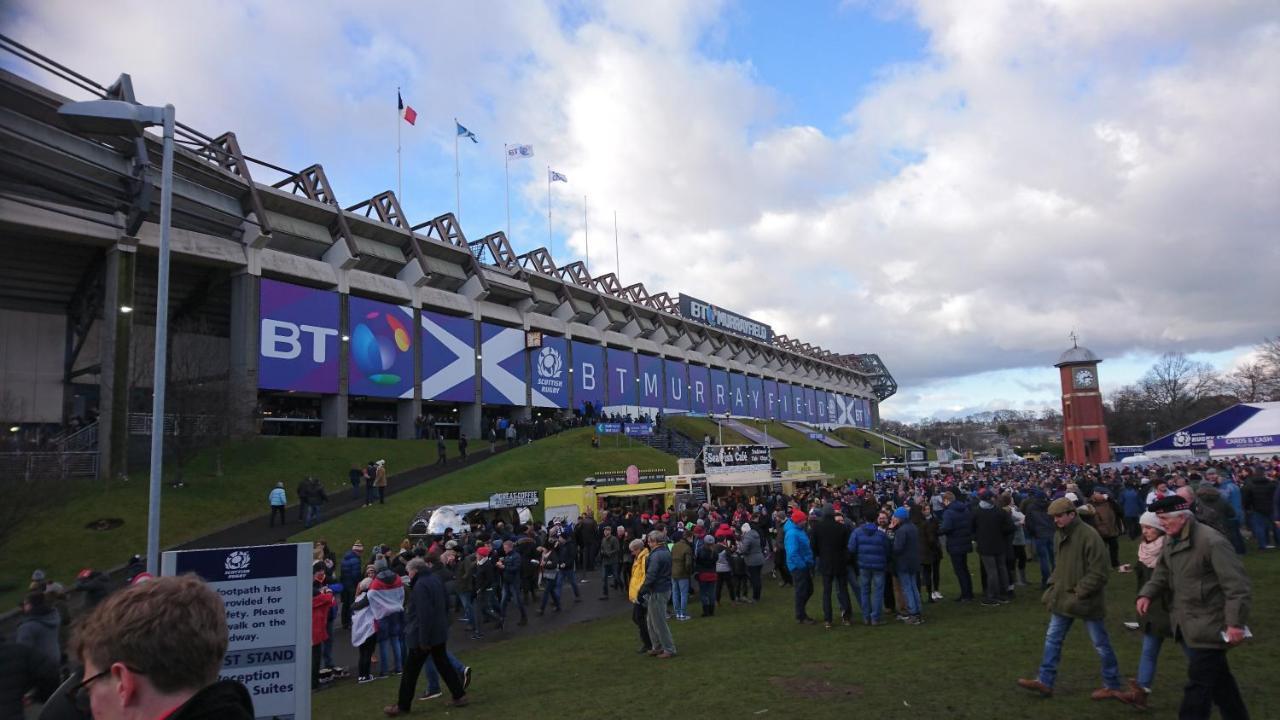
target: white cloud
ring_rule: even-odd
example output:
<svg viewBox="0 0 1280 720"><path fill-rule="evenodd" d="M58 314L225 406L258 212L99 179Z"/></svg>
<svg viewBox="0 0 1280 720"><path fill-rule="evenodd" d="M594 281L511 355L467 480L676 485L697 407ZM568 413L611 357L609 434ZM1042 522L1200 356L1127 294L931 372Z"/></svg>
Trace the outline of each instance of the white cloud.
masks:
<svg viewBox="0 0 1280 720"><path fill-rule="evenodd" d="M1273 1L1117 3L1100 0L956 3L924 0L889 7L914 19L929 35L928 57L888 68L864 96L847 98L846 132L835 136L774 120L785 90L760 84L750 63L712 60L699 53L699 39L714 33L723 9L718 3L513 4L498 12L438 4L224 3L203 10L138 2L105 5L27 0L9 33L97 76L131 69L144 100L170 99L199 128L237 130L252 153L298 166L323 161L342 198L365 197L390 185L388 168L389 87L401 82L429 128L447 127L457 113L493 141L528 138L573 184L557 187L556 223L577 255L584 250L580 196L590 194L592 239L605 236L619 210L624 282L644 281L651 290L685 291L770 322L777 331L841 352L878 352L904 387L1004 368L1051 365L1073 328L1103 357L1171 348L1211 351L1245 345L1275 332L1280 252L1280 8ZM513 187L522 202L541 209L547 198L544 176ZM614 268L613 243L598 240L592 247L593 270ZM413 198L425 216L452 208L452 197ZM452 137L424 130L412 143L451 145ZM934 398L944 406L976 406L970 398Z"/></svg>

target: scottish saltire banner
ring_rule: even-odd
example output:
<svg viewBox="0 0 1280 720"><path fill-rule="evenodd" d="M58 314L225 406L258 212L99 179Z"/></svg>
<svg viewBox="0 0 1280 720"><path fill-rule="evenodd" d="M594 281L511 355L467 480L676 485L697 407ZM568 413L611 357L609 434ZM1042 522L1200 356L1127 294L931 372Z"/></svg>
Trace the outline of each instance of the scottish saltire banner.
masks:
<svg viewBox="0 0 1280 720"><path fill-rule="evenodd" d="M475 403L475 322L469 318L446 315L425 309L420 312L422 329L422 396L424 400Z"/></svg>
<svg viewBox="0 0 1280 720"><path fill-rule="evenodd" d="M573 400L577 410L585 410L585 404L590 403L597 412L605 403L605 367L604 350L601 346L572 340L573 382Z"/></svg>
<svg viewBox="0 0 1280 720"><path fill-rule="evenodd" d="M638 371L640 380L638 405L650 408L661 408L663 404L664 393L663 382L663 359L658 357L640 354L637 361Z"/></svg>
<svg viewBox="0 0 1280 720"><path fill-rule="evenodd" d="M288 390L332 394L339 390L339 296L335 293L263 278L260 282L259 312L260 334L258 387L262 389Z"/></svg>
<svg viewBox="0 0 1280 720"><path fill-rule="evenodd" d="M544 335L542 339L542 347L529 349L531 397L533 407L567 409L569 400L569 365L566 340L560 337Z"/></svg>
<svg viewBox="0 0 1280 720"><path fill-rule="evenodd" d="M779 390L779 383L775 380L767 379L763 381L763 388L765 412L766 419L776 419L780 417L780 409L778 404Z"/></svg>
<svg viewBox="0 0 1280 720"><path fill-rule="evenodd" d="M711 384L710 388L711 396L711 413L723 415L730 410L729 390L729 379L727 371L711 368L710 372Z"/></svg>
<svg viewBox="0 0 1280 720"><path fill-rule="evenodd" d="M636 405L637 392L636 371L636 354L630 351L608 348L606 355L608 375L607 396L607 405L614 406Z"/></svg>
<svg viewBox="0 0 1280 720"><path fill-rule="evenodd" d="M814 405L816 417L816 421L821 424L825 424L829 422L827 415L826 391L819 389L814 392L815 400Z"/></svg>
<svg viewBox="0 0 1280 720"><path fill-rule="evenodd" d="M413 309L352 296L348 298L349 357L348 394L352 396L367 396L391 398L412 397L414 380L413 345L415 341Z"/></svg>
<svg viewBox="0 0 1280 720"><path fill-rule="evenodd" d="M524 406L526 402L525 362L526 358L525 335L523 329L508 327L482 322L481 326L482 402L486 404Z"/></svg>
<svg viewBox="0 0 1280 720"><path fill-rule="evenodd" d="M711 387L710 372L708 367L697 365L688 365L690 392L690 412L704 414L710 414L712 405L711 400Z"/></svg>
<svg viewBox="0 0 1280 720"><path fill-rule="evenodd" d="M816 398L816 394L814 388L805 388L804 394L805 396L805 409L806 419L809 423L813 424L817 422L817 414L815 406Z"/></svg>
<svg viewBox="0 0 1280 720"><path fill-rule="evenodd" d="M746 377L739 373L730 373L730 412L736 416L748 416L748 401L747 394Z"/></svg>
<svg viewBox="0 0 1280 720"><path fill-rule="evenodd" d="M792 409L792 392L790 384L783 382L778 382L778 418L784 421L790 421L794 419Z"/></svg>
<svg viewBox="0 0 1280 720"><path fill-rule="evenodd" d="M664 409L670 412L686 412L691 410L691 391L686 363L680 361L664 360L665 382L665 394Z"/></svg>
<svg viewBox="0 0 1280 720"><path fill-rule="evenodd" d="M749 416L755 418L765 418L764 412L763 383L761 378L753 377L747 377L748 411Z"/></svg>

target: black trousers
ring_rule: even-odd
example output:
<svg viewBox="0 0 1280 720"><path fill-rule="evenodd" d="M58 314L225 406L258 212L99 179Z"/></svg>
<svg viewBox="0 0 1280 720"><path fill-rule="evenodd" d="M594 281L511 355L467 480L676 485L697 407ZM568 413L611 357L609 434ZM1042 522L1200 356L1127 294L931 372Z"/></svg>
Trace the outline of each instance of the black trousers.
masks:
<svg viewBox="0 0 1280 720"><path fill-rule="evenodd" d="M822 577L822 605L824 621L830 624L833 620L833 611L831 593L834 582L842 618L849 618L851 611L851 602L847 582L847 573L846 568L843 564L837 572L831 573L823 572Z"/></svg>
<svg viewBox="0 0 1280 720"><path fill-rule="evenodd" d="M417 678L422 674L425 662L429 659L434 663L437 671L449 689L452 698L456 700L465 694L461 679L447 657L447 647L444 643L427 648L415 647L408 650L399 687L398 706L404 713L410 710L416 687Z"/></svg>
<svg viewBox="0 0 1280 720"><path fill-rule="evenodd" d="M1188 660L1188 680L1180 706L1178 716L1180 720L1205 719L1210 717L1213 705L1217 705L1223 720L1247 720L1249 716L1235 679L1229 668L1225 650L1218 649L1210 650L1183 647Z"/></svg>
<svg viewBox="0 0 1280 720"><path fill-rule="evenodd" d="M794 570L791 574L794 588L795 616L797 620L803 620L808 618L806 606L813 593L813 583L810 569Z"/></svg>
<svg viewBox="0 0 1280 720"><path fill-rule="evenodd" d="M281 505L272 505L269 524L270 527L274 527L277 515L278 515L282 526L286 524L285 506Z"/></svg>
<svg viewBox="0 0 1280 720"><path fill-rule="evenodd" d="M375 632L359 646L358 665L358 677L367 677L371 675L371 665L372 655L377 646L377 637Z"/></svg>
<svg viewBox="0 0 1280 720"><path fill-rule="evenodd" d="M642 646L647 649L653 649L653 645L648 631L647 616L647 608L643 605L639 603L633 603L632 619L638 628Z"/></svg>
<svg viewBox="0 0 1280 720"><path fill-rule="evenodd" d="M1108 549L1110 562L1113 568L1120 566L1119 557L1118 537L1106 537L1104 541Z"/></svg>

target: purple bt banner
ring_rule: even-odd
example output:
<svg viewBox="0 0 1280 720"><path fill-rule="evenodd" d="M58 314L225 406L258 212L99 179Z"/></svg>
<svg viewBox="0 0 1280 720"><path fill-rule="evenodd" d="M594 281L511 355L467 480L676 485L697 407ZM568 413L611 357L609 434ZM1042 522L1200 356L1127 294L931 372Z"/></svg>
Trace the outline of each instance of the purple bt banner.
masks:
<svg viewBox="0 0 1280 720"><path fill-rule="evenodd" d="M336 394L339 388L339 296L335 293L263 278L260 282L259 313L260 317L259 388L328 394Z"/></svg>
<svg viewBox="0 0 1280 720"><path fill-rule="evenodd" d="M350 296L348 301L349 327L349 372L348 389L349 395L395 398L413 396L414 360L413 344L416 340L412 309L381 302Z"/></svg>

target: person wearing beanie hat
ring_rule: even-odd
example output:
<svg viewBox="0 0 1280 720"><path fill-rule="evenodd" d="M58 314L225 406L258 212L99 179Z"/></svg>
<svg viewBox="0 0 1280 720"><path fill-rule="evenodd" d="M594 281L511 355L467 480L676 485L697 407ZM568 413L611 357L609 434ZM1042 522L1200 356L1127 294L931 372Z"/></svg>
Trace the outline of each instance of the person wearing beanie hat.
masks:
<svg viewBox="0 0 1280 720"><path fill-rule="evenodd" d="M1143 630L1143 643L1137 676L1131 680L1125 701L1139 709L1147 709L1148 701L1154 682L1159 654L1165 639L1173 636L1169 613L1169 597L1166 591L1155 596L1146 614L1140 617L1137 623L1125 623L1126 627ZM1123 567L1122 572L1131 566L1136 576L1138 592L1151 579L1167 538L1155 512L1146 511L1139 518L1137 523L1141 532L1137 564Z"/></svg>
<svg viewBox="0 0 1280 720"><path fill-rule="evenodd" d="M841 619L845 625L851 624L852 604L848 589L848 558L847 547L849 528L836 520L834 510L830 505L824 505L821 510L822 517L813 528L812 544L816 561L816 571L822 577L821 603L825 628L830 629L833 623L832 590L834 586L839 604Z"/></svg>
<svg viewBox="0 0 1280 720"><path fill-rule="evenodd" d="M896 509L893 514L891 524L893 530L892 551L894 570L906 607L906 623L912 625L919 625L923 623L921 598L919 590L920 548L918 529L914 523L910 522L910 511L904 506Z"/></svg>
<svg viewBox="0 0 1280 720"><path fill-rule="evenodd" d="M748 579L751 589L751 598L745 598L745 602L752 603L759 602L762 595L762 572L765 561L761 536L749 523L744 522L741 529L742 533L739 543L738 551L746 565Z"/></svg>
<svg viewBox="0 0 1280 720"><path fill-rule="evenodd" d="M352 628L353 606L356 595L355 588L362 575L363 561L362 556L364 548L361 542L357 538L353 543L350 549L344 555L339 565L340 581L342 585L341 596L341 616L342 626L348 630Z"/></svg>
<svg viewBox="0 0 1280 720"><path fill-rule="evenodd" d="M1045 640L1043 658L1037 677L1017 679L1018 686L1045 697L1052 696L1065 637L1076 619L1083 621L1100 659L1104 686L1090 694L1093 700L1114 699L1129 702L1119 673L1118 662L1105 625L1106 604L1105 589L1111 570L1106 544L1093 527L1081 521L1070 500L1061 498L1050 505L1049 511L1056 527L1055 540L1056 564L1051 583L1041 599L1051 614ZM1062 500L1071 507L1058 505Z"/></svg>
<svg viewBox="0 0 1280 720"><path fill-rule="evenodd" d="M807 615L807 604L813 593L812 573L815 565L811 544L806 531L807 515L797 507L791 514L790 518L783 526L783 541L786 565L791 575L794 589L795 618L799 624L813 624L817 622Z"/></svg>

